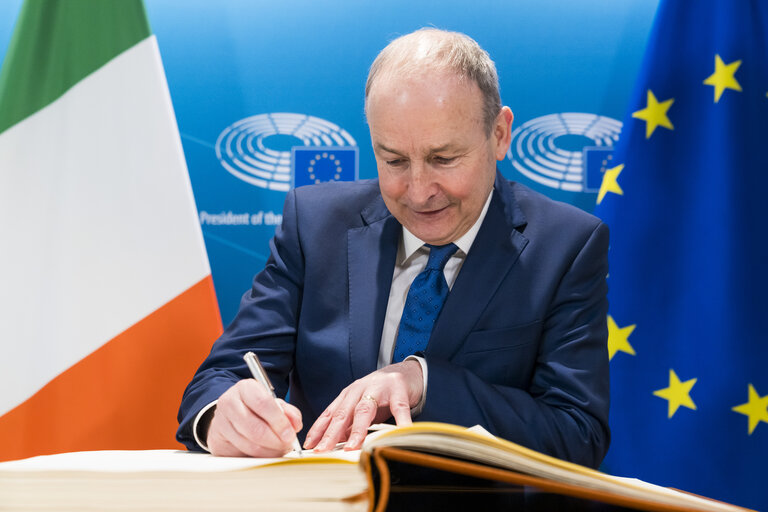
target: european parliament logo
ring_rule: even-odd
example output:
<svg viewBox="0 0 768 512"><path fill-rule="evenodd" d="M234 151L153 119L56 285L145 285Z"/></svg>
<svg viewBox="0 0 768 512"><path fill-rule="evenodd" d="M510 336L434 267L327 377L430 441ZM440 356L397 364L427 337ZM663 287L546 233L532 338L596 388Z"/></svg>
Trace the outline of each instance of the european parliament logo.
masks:
<svg viewBox="0 0 768 512"><path fill-rule="evenodd" d="M603 174L610 162L614 143L618 138L622 126L621 122L608 117L585 113L559 113L539 117L528 121L513 131L511 146L507 153L507 157L518 172L535 182L551 188L571 192L599 192Z"/></svg>
<svg viewBox="0 0 768 512"><path fill-rule="evenodd" d="M299 187L305 185L333 181L353 181L357 179L358 159L358 147L349 148L327 147L292 147L293 187Z"/></svg>
<svg viewBox="0 0 768 512"><path fill-rule="evenodd" d="M303 114L289 113L268 113L248 117L234 123L223 130L216 141L215 150L219 162L230 174L247 183L264 189L287 192L293 183L297 186L324 181L353 180L357 178L358 161L356 141L348 132L327 120ZM302 159L298 167L294 161L295 157ZM299 175L294 175L293 169L298 171Z"/></svg>

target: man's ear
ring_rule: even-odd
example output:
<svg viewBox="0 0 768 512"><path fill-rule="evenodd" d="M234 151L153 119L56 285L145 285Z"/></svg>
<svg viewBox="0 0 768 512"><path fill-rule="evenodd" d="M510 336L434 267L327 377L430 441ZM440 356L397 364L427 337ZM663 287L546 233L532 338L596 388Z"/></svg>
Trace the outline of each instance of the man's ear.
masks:
<svg viewBox="0 0 768 512"><path fill-rule="evenodd" d="M511 128L514 117L514 115L508 106L504 106L500 111L495 121L491 136L494 147L495 160L500 161L504 159L509 148L511 140Z"/></svg>

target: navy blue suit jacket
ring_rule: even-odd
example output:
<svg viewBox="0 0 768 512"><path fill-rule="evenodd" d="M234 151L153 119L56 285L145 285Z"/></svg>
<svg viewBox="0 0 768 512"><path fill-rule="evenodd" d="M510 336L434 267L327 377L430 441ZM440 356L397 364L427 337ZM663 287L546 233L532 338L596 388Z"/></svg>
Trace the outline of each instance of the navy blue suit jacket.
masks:
<svg viewBox="0 0 768 512"><path fill-rule="evenodd" d="M609 444L608 415L609 389L606 314L608 229L598 219L571 206L551 200L519 184L512 183L497 174L492 200L484 221L441 312L423 355L428 363L428 382L425 406L415 421L439 421L468 426L480 424L496 435L560 458L595 467L601 462ZM377 180L349 183L334 183L295 189L287 195L282 223L270 244L271 254L264 270L254 277L252 289L243 296L238 314L214 346L186 390L180 407L178 439L191 449L197 449L191 430L195 415L237 381L250 376L242 357L249 350L257 351L280 397L290 391L290 401L302 411L305 432L345 386L375 370L401 227L383 203Z"/></svg>

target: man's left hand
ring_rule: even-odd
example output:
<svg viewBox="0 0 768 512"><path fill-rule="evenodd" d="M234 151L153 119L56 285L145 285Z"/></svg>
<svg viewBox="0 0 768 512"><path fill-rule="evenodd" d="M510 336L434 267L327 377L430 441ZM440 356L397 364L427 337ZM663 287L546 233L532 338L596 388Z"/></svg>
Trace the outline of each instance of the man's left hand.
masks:
<svg viewBox="0 0 768 512"><path fill-rule="evenodd" d="M381 422L392 416L398 426L412 424L410 410L420 402L423 390L423 378L420 362L413 360L409 360L387 366L355 381L344 389L319 417L308 432L304 445L305 448L322 452L330 450L340 441L346 441L345 450L359 449L371 424Z"/></svg>

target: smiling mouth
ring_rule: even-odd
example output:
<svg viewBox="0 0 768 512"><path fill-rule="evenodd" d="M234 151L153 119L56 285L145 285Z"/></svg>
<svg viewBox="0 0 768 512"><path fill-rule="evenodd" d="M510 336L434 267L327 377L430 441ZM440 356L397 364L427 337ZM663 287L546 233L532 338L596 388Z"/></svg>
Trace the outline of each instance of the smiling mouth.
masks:
<svg viewBox="0 0 768 512"><path fill-rule="evenodd" d="M433 210L425 210L423 211L413 210L413 213L415 213L419 215L433 215L441 212L448 208L448 206L444 206L441 208L437 208Z"/></svg>
<svg viewBox="0 0 768 512"><path fill-rule="evenodd" d="M415 211L414 209L414 213L418 216L423 216L427 217L434 216L446 210L447 206L442 208L434 210L424 211Z"/></svg>

